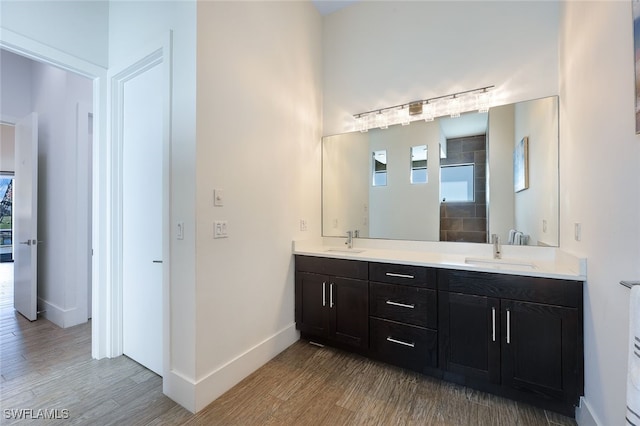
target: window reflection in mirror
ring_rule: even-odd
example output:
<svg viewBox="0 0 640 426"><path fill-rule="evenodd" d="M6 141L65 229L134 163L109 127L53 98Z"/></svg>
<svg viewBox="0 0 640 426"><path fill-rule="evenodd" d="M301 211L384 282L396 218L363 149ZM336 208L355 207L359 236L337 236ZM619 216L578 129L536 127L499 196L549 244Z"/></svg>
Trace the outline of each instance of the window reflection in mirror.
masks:
<svg viewBox="0 0 640 426"><path fill-rule="evenodd" d="M420 184L428 182L427 163L427 145L420 145L411 147L411 175L410 179L412 184Z"/></svg>
<svg viewBox="0 0 640 426"><path fill-rule="evenodd" d="M441 166L441 196L443 202L474 202L474 164L465 164L463 165Z"/></svg>
<svg viewBox="0 0 640 426"><path fill-rule="evenodd" d="M373 162L372 160L373 167L372 186L387 186L387 154L386 150L379 150L373 152Z"/></svg>

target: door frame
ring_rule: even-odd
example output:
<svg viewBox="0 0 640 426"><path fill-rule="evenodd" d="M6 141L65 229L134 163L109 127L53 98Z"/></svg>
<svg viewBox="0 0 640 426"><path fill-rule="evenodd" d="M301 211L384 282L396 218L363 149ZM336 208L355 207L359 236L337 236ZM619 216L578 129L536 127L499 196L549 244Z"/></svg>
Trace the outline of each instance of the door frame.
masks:
<svg viewBox="0 0 640 426"><path fill-rule="evenodd" d="M112 231L110 236L112 240L112 309L110 315L111 340L110 345L114 356L123 354L123 268L122 259L123 243L122 239L123 211L122 205L123 193L123 136L124 86L126 82L155 66L161 66L163 71L163 127L162 230L162 254L163 258L162 271L162 310L163 362L163 378L169 373L170 337L170 247L171 223L170 219L171 169L171 116L172 70L171 66L172 44L172 36L171 31L163 40L138 50L124 66L108 70L109 87L110 123L111 156L112 191L111 195L113 202Z"/></svg>
<svg viewBox="0 0 640 426"><path fill-rule="evenodd" d="M109 111L111 86L109 76L118 76L105 68L0 27L0 48L39 62L43 62L93 80L93 108L92 203L92 249L93 255L91 264L92 298L91 355L96 359L122 355L122 339L121 326L121 300L117 297L121 288L121 271L117 256L122 251L118 249L121 239L118 234L122 229L118 214L118 185L122 177L116 173L122 169L115 154L119 151L109 143L114 127L108 126L113 110ZM168 33L150 47L139 49L142 53L137 57L144 59L151 53L161 51L165 73L165 87L166 93L164 109L165 113L164 131L163 222L163 288L163 376L167 377L170 367L170 237L170 196L171 192L170 157L172 72L172 32ZM12 122L16 118L2 116L1 120Z"/></svg>
<svg viewBox="0 0 640 426"><path fill-rule="evenodd" d="M112 349L108 338L111 332L108 326L109 307L111 303L109 290L111 277L110 265L111 261L109 256L111 242L108 235L111 199L109 189L110 185L108 172L111 161L107 151L106 122L106 79L107 69L99 66L6 29L0 27L0 48L39 62L45 63L88 78L93 81L93 111L95 123L94 130L94 146L92 162L93 175L92 192L92 238L93 242L92 273L92 311L93 315L91 343L92 357L97 359L112 356ZM1 118L11 120L6 116Z"/></svg>

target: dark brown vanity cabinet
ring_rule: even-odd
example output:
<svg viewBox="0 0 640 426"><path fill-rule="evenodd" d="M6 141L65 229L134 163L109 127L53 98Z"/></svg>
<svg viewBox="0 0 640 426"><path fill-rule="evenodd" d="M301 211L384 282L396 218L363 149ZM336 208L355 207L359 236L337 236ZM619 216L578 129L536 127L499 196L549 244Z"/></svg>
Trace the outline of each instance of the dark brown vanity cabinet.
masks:
<svg viewBox="0 0 640 426"><path fill-rule="evenodd" d="M323 343L331 343L341 347L364 351L368 349L369 343L368 310L368 271L366 262L316 257L296 256L295 299L296 297L295 310L296 325L304 337Z"/></svg>
<svg viewBox="0 0 640 426"><path fill-rule="evenodd" d="M377 263L369 263L370 348L371 355L380 360L417 371L424 372L437 367L437 313L436 270L428 268L412 266Z"/></svg>
<svg viewBox="0 0 640 426"><path fill-rule="evenodd" d="M571 415L583 391L582 282L464 271L440 270L439 275L439 366L448 379L501 393Z"/></svg>
<svg viewBox="0 0 640 426"><path fill-rule="evenodd" d="M383 263L296 255L295 298L295 320L303 338L349 350L392 364L472 387L536 405L571 416L583 391L583 282L576 281Z"/></svg>

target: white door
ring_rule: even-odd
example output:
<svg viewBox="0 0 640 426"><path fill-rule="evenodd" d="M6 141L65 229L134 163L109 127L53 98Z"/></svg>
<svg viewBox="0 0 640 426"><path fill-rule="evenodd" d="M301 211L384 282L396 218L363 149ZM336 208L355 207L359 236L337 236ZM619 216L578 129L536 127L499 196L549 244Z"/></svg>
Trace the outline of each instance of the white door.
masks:
<svg viewBox="0 0 640 426"><path fill-rule="evenodd" d="M14 308L21 314L31 321L37 320L37 201L38 179L38 120L36 112L17 122L15 129L15 163L14 186L14 203L13 207L14 221L14 234L13 238L14 246Z"/></svg>
<svg viewBox="0 0 640 426"><path fill-rule="evenodd" d="M158 374L162 375L162 293L163 271L162 259L163 249L162 223L163 195L163 72L161 62L123 83L122 169L123 173L123 236L123 353Z"/></svg>

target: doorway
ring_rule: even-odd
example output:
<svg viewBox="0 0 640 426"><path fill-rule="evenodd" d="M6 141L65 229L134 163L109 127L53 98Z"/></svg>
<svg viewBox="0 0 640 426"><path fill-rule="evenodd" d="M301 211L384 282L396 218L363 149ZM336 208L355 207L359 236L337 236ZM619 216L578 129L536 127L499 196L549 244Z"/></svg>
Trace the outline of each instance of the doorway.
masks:
<svg viewBox="0 0 640 426"><path fill-rule="evenodd" d="M93 83L93 101L88 103L92 106L94 120L92 152L93 180L91 184L93 191L91 215L92 240L91 257L92 294L91 351L92 358L116 357L123 354L122 343L122 175L121 146L118 141L117 111L118 78L123 70L108 70L10 31L5 31L0 42L0 48L38 61L47 63L92 79ZM161 58L162 78L162 154L163 170L169 170L170 161L171 65L171 33L136 52L152 52L139 56L140 60L135 65L152 57ZM169 335L169 259L170 253L168 241L170 228L169 203L170 180L167 172L162 175L162 226L163 232L162 261L162 320L160 325L163 337ZM163 339L163 371L168 368L169 342ZM109 112L111 119L108 126L106 117ZM107 113L107 103L111 107ZM108 136L111 143L106 143Z"/></svg>
<svg viewBox="0 0 640 426"><path fill-rule="evenodd" d="M26 294L42 316L63 328L86 322L89 317L88 291L91 281L91 186L92 162L89 132L94 89L92 80L44 62L34 60L4 49L0 52L2 59L3 85L11 85L12 92L3 103L3 121L16 123L33 112L38 112L36 152L33 159L35 201L30 204L37 219L27 240L34 260L32 282L38 281ZM21 279L13 282L21 287L14 294L25 294L25 280ZM18 199L19 191L14 191L13 206L18 207L27 201ZM33 320L37 317L29 310L28 319ZM14 259L18 246L13 245ZM14 157L14 168L20 165ZM15 244L15 234L12 239Z"/></svg>
<svg viewBox="0 0 640 426"><path fill-rule="evenodd" d="M14 182L13 173L4 172L0 172L0 262L13 262L13 192ZM2 125L3 127L8 125Z"/></svg>

